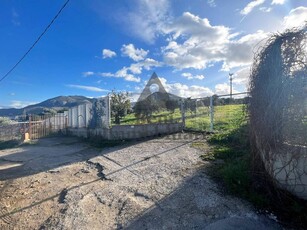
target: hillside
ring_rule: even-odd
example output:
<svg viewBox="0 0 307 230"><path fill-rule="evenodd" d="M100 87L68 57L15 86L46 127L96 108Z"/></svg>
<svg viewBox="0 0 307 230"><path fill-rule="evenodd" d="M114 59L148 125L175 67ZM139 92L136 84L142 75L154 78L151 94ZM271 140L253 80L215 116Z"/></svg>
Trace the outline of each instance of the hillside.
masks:
<svg viewBox="0 0 307 230"><path fill-rule="evenodd" d="M57 96L59 97L52 98L44 101L37 104L27 106L23 108L17 109L16 108L0 109L0 116L15 116L25 114L38 114L43 112L47 110L52 110L57 111L70 108L72 107L92 101L92 99L82 96Z"/></svg>

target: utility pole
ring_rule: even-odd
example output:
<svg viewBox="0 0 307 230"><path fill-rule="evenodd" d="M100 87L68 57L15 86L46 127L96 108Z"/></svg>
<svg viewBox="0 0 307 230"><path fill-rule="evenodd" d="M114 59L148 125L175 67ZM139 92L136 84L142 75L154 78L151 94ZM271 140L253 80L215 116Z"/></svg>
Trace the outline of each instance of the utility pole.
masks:
<svg viewBox="0 0 307 230"><path fill-rule="evenodd" d="M232 99L232 86L233 76L234 74L233 73L229 73L230 87L230 99Z"/></svg>

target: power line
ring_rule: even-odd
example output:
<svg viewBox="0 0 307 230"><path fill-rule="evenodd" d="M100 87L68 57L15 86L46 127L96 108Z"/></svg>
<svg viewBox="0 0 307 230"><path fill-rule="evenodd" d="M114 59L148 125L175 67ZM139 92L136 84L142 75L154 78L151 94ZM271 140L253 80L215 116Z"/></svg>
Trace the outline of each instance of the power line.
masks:
<svg viewBox="0 0 307 230"><path fill-rule="evenodd" d="M55 16L52 20L47 26L44 30L32 45L27 51L19 60L0 80L0 82L4 80L23 60L30 52L35 46L43 36L48 30L57 18L61 13L66 6L70 0L67 0L63 5Z"/></svg>

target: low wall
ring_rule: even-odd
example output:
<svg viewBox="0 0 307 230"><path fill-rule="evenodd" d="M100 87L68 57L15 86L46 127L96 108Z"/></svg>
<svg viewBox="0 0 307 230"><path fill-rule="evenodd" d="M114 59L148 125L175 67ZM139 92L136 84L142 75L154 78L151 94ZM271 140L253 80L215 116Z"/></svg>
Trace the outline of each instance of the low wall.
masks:
<svg viewBox="0 0 307 230"><path fill-rule="evenodd" d="M12 123L14 124L10 124L2 125L0 127L0 141L5 141L18 139L22 139L22 135L28 127L28 123Z"/></svg>
<svg viewBox="0 0 307 230"><path fill-rule="evenodd" d="M307 146L295 146L285 145L280 151L273 164L273 172L274 178L278 181L281 186L299 197L307 200Z"/></svg>
<svg viewBox="0 0 307 230"><path fill-rule="evenodd" d="M286 144L281 145L280 147L270 151L265 151L263 147L260 143L257 143L257 147L262 157L265 167L267 171L276 181L278 185L282 188L287 190L293 194L303 199L307 200L307 147L305 146Z"/></svg>
<svg viewBox="0 0 307 230"><path fill-rule="evenodd" d="M156 136L164 134L169 134L178 132L182 131L183 127L183 123L167 123L163 124L156 124L134 125L116 125L109 129L105 128L96 129L76 128L69 128L68 130L71 135L82 137L101 136L103 139L112 140L137 139L140 138Z"/></svg>

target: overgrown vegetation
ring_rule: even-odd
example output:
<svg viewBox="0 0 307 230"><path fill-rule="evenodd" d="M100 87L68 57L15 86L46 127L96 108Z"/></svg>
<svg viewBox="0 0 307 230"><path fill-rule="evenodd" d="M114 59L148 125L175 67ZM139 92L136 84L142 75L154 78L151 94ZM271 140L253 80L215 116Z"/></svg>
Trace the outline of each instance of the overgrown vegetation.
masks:
<svg viewBox="0 0 307 230"><path fill-rule="evenodd" d="M229 126L229 130L211 135L207 141L213 146L213 150L207 154L202 156L202 159L207 160L212 160L213 162L209 168L209 174L214 178L222 181L229 192L244 198L250 201L258 207L263 208L268 205L267 201L264 196L254 191L252 187L252 174L250 165L251 161L249 141L248 132L249 134L248 125L246 122L240 126L233 128L233 124Z"/></svg>
<svg viewBox="0 0 307 230"><path fill-rule="evenodd" d="M307 145L307 112L306 107L307 103L306 99L307 71L307 51L306 47L307 41L307 23L304 28L289 30L282 34L276 34L270 37L266 44L255 57L250 78L251 101L250 106L250 121L252 128L253 139L258 139L253 141L254 148L258 148L256 142L265 150L266 154L271 150L274 150L286 143L294 145ZM268 159L275 157L268 155L264 157Z"/></svg>
<svg viewBox="0 0 307 230"><path fill-rule="evenodd" d="M111 114L113 119L114 117L114 123L116 124L120 124L122 118L126 116L129 112L130 110L131 104L128 92L120 92L112 91L111 95L110 93L111 99Z"/></svg>
<svg viewBox="0 0 307 230"><path fill-rule="evenodd" d="M288 30L281 34L276 34L270 37L265 45L255 56L250 78L250 89L251 93L250 110L250 118L251 130L250 135L252 159L253 159L251 167L253 170L254 181L253 187L264 193L269 201L270 207L282 217L294 222L303 228L307 226L307 204L306 200L300 200L289 193L291 192L306 199L306 191L307 187L306 180L307 176L304 163L301 165L297 163L306 162L306 153L305 149L307 144L306 119L307 115L306 104L306 84L307 64L306 60L307 24L305 26L299 29ZM288 191L284 191L278 188L278 183L288 189Z"/></svg>
<svg viewBox="0 0 307 230"><path fill-rule="evenodd" d="M12 119L11 121L8 117L0 117L0 125L6 125L12 123Z"/></svg>
<svg viewBox="0 0 307 230"><path fill-rule="evenodd" d="M274 186L272 181L268 181L268 177L265 173L259 174L253 170L253 161L255 160L252 156L249 138L250 128L245 110L237 107L236 113L234 109L229 117L224 114L224 119L220 119L216 126L220 131L210 135L208 141L212 145L212 149L209 153L205 142L193 142L193 147L204 150L205 154L200 157L204 160L212 162L208 167L208 174L225 188L226 191L232 194L243 198L251 202L259 211L273 213L277 216L279 221L284 224L297 229L304 229L304 226L307 226L307 202L296 197L285 191Z"/></svg>

